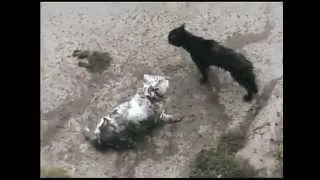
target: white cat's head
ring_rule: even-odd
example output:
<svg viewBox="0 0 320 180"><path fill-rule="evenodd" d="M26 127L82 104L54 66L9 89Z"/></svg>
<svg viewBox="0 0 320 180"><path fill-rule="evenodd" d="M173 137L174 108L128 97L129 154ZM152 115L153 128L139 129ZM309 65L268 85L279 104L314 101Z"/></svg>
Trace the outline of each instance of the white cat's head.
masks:
<svg viewBox="0 0 320 180"><path fill-rule="evenodd" d="M144 74L144 79L143 84L144 90L144 94L149 97L156 100L164 98L169 87L169 82L168 78L164 76L152 75L148 74Z"/></svg>

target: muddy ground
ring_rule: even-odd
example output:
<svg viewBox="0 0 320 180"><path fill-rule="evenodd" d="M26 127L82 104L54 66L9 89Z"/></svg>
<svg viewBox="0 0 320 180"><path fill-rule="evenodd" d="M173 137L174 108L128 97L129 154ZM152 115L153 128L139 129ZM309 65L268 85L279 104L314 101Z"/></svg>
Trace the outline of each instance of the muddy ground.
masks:
<svg viewBox="0 0 320 180"><path fill-rule="evenodd" d="M211 71L211 84L208 88L199 84L200 75L185 52L168 44L167 39L168 32L173 28L185 23L188 30L197 35L214 39L246 55L254 64L260 90L272 80L282 76L283 26L283 12L282 3L159 3L117 3L41 3L41 167L59 167L67 170L71 177L187 177L190 163L198 152L204 149L216 146L220 135L243 119L252 103L247 103L242 100L245 90L232 80L228 73L213 67ZM171 76L168 108L169 112L179 112L185 114L185 120L178 124L166 126L155 133L149 140L146 147L131 151L119 152L111 151L105 154L98 153L86 142L79 129L89 121L94 122L121 102L130 99L142 82L142 76L147 73ZM77 59L70 57L74 49L87 49L108 52L112 58L111 64L103 72L91 73L77 66Z"/></svg>

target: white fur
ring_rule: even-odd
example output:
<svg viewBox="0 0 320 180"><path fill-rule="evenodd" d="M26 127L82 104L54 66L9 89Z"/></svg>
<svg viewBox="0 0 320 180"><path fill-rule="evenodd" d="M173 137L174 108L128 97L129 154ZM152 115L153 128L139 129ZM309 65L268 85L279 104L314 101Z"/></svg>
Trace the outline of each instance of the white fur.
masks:
<svg viewBox="0 0 320 180"><path fill-rule="evenodd" d="M104 121L104 120L105 119L101 118L99 123L98 123L94 132L95 134L99 134L100 133L100 129L99 128L103 125Z"/></svg>
<svg viewBox="0 0 320 180"><path fill-rule="evenodd" d="M158 92L162 94L160 95L165 95L169 86L169 81L165 77L161 76L157 76L146 74L144 76L143 89L142 93L140 88L138 91L130 101L121 104L114 109L115 114L110 114L104 117L105 119L109 119L109 122L115 125L117 124L120 129L117 130L122 131L128 123L128 122L132 122L137 123L145 120L154 115L155 109L157 105L151 102L147 97L148 96L153 97L157 95L153 92L148 89L151 88L159 88ZM158 105L159 107L162 105Z"/></svg>
<svg viewBox="0 0 320 180"><path fill-rule="evenodd" d="M117 106L112 112L107 115L103 117L97 125L94 131L95 136L97 136L99 143L101 139L99 138L102 133L105 132L109 134L115 132L119 133L127 127L130 122L138 124L139 122L148 120L153 119L159 119L157 118L149 118L156 115L156 114L160 115L160 120L168 123L171 122L176 122L182 120L171 115L166 114L163 109L163 105L169 85L169 81L167 77L147 74L143 75L143 87L139 89L132 99ZM103 129L103 132L100 130Z"/></svg>

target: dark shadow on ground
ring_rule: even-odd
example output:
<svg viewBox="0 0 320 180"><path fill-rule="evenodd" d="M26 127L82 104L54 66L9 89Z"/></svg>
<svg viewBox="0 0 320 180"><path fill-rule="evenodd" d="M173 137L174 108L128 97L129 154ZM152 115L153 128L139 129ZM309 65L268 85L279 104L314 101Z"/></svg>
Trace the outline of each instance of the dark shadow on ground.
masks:
<svg viewBox="0 0 320 180"><path fill-rule="evenodd" d="M109 68L110 63L112 60L108 52L91 51L87 50L74 50L72 54L72 56L77 58L79 60L78 65L79 67L83 67L86 68L87 71L91 73L102 73L108 66Z"/></svg>

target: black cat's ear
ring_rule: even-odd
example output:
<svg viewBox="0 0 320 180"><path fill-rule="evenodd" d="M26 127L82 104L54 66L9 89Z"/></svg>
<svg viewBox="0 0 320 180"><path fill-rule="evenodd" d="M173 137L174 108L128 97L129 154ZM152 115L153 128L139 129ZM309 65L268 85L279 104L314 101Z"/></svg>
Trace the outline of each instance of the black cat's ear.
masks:
<svg viewBox="0 0 320 180"><path fill-rule="evenodd" d="M182 29L185 29L185 24L184 22L181 26Z"/></svg>

